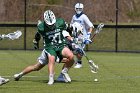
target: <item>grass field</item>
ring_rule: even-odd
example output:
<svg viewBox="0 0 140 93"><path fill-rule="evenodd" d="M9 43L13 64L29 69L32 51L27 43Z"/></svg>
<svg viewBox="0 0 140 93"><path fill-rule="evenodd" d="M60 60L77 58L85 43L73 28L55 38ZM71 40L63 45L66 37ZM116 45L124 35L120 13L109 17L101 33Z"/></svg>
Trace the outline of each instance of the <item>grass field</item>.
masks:
<svg viewBox="0 0 140 93"><path fill-rule="evenodd" d="M24 77L19 81L14 81L13 76L14 74L19 72L28 65L35 64L36 62L37 57L39 56L41 52L39 51L21 51L15 50L17 51L7 50L0 50L0 75L6 78L10 78L10 82L2 86L0 86L0 93L139 93L140 91L140 54L130 53L114 53L110 52L106 53L100 52L87 52L87 54L90 58L94 59L95 63L99 65L99 72L96 74L91 73L88 65L85 58L83 58L83 68L79 69L76 69L72 68L69 72L70 77L71 75L72 81L73 82L66 84L68 83L64 83L56 82L51 86L47 85L48 79L48 75L47 66L45 67L41 70L37 72L33 72L29 74ZM55 73L55 80L59 74L61 70L62 64L56 64ZM100 81L94 82L95 77L96 78Z"/></svg>

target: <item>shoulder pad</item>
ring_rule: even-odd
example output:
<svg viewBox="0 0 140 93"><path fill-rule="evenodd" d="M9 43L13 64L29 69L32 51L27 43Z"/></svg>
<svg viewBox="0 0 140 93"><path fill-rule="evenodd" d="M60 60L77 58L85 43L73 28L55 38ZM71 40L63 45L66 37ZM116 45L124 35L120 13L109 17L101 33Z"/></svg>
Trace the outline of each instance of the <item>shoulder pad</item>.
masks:
<svg viewBox="0 0 140 93"><path fill-rule="evenodd" d="M66 22L63 20L65 19L59 18L57 19L56 20L56 26L61 29L66 29Z"/></svg>
<svg viewBox="0 0 140 93"><path fill-rule="evenodd" d="M43 30L44 32L44 21L39 21L37 25L38 30L42 31Z"/></svg>

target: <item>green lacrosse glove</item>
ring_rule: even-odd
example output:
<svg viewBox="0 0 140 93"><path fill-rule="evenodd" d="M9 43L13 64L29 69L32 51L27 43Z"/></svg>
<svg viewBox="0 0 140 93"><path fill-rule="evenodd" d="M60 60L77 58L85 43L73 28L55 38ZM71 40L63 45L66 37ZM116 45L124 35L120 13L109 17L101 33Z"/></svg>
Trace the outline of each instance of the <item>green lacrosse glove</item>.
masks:
<svg viewBox="0 0 140 93"><path fill-rule="evenodd" d="M37 42L34 38L33 42L34 46L34 49L39 49L39 42Z"/></svg>

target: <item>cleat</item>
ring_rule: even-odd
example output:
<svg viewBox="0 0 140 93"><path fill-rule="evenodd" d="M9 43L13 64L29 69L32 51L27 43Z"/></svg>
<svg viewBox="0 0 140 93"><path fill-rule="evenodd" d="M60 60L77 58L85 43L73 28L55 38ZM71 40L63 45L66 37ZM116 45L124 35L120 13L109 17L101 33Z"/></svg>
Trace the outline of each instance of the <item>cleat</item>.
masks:
<svg viewBox="0 0 140 93"><path fill-rule="evenodd" d="M73 67L76 68L81 68L82 66L82 64L76 63L77 64Z"/></svg>
<svg viewBox="0 0 140 93"><path fill-rule="evenodd" d="M54 83L54 79L53 75L50 75L49 78L49 80L47 84L50 85L52 85Z"/></svg>
<svg viewBox="0 0 140 93"><path fill-rule="evenodd" d="M22 77L20 74L15 74L14 76L14 80L17 81Z"/></svg>
<svg viewBox="0 0 140 93"><path fill-rule="evenodd" d="M70 82L71 82L71 78L69 76L67 72L69 70L66 68L64 69L63 69L61 73L63 74L63 77L65 81Z"/></svg>
<svg viewBox="0 0 140 93"><path fill-rule="evenodd" d="M0 85L2 85L7 83L11 80L7 79L0 77Z"/></svg>
<svg viewBox="0 0 140 93"><path fill-rule="evenodd" d="M61 72L59 76L57 79L57 81L62 82L66 82L67 84L68 80L66 79L65 79L63 74Z"/></svg>

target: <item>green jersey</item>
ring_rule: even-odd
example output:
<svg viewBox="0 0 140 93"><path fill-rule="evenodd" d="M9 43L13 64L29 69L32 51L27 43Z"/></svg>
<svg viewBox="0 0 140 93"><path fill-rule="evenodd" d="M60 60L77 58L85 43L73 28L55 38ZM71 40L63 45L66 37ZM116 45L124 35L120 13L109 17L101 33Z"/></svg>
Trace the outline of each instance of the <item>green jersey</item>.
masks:
<svg viewBox="0 0 140 93"><path fill-rule="evenodd" d="M66 40L62 33L63 33L63 30L66 30L66 25L64 20L60 18L55 20L57 21L56 22L53 29L50 29L50 27L48 27L44 21L40 22L37 27L38 27L38 31L42 36L44 40L44 42L45 50L48 51L52 50L57 51L61 51L62 50L65 45L66 47ZM50 51L49 53L51 54Z"/></svg>

